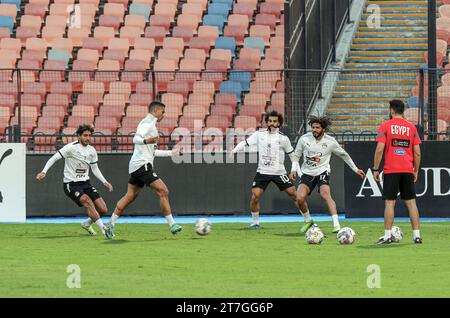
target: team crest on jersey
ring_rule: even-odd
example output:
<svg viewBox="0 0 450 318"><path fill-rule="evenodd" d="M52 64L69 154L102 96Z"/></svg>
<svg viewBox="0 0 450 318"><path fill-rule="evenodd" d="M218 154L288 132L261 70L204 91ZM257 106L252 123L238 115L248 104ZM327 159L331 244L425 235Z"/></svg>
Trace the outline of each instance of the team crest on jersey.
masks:
<svg viewBox="0 0 450 318"><path fill-rule="evenodd" d="M325 149L327 148L327 144L322 144L322 148Z"/></svg>

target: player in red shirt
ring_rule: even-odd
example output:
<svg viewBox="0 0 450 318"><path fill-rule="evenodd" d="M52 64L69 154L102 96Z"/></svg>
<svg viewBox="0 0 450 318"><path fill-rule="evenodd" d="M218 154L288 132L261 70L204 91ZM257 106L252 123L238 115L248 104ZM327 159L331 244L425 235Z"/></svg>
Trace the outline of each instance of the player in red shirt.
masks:
<svg viewBox="0 0 450 318"><path fill-rule="evenodd" d="M403 117L405 106L401 100L390 100L390 115L391 119L381 124L376 141L377 147L375 152L373 174L376 181L380 181L379 168L384 152L383 187L383 199L385 203L384 221L385 227L385 235L378 240L377 244L387 244L392 242L391 232L394 216L394 210L398 193L408 209L413 230L414 243L422 243L419 230L419 215L416 203L416 196L414 184L417 180L420 164L420 139L416 127Z"/></svg>

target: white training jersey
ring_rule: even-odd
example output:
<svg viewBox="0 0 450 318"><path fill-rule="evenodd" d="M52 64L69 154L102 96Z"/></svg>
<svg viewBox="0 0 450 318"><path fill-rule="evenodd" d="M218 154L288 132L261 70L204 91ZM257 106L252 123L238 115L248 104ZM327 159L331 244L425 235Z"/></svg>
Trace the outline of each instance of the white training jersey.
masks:
<svg viewBox="0 0 450 318"><path fill-rule="evenodd" d="M85 181L89 180L89 173L90 165L98 162L98 156L96 151L94 147L90 145L84 146L78 141L74 141L74 142L67 144L57 152L65 159L64 172L64 183L73 182Z"/></svg>
<svg viewBox="0 0 450 318"><path fill-rule="evenodd" d="M269 132L266 128L255 132L248 138L246 139L246 143L249 147L254 145L257 147L258 155L258 167L257 172L269 175L286 175L286 170L284 165L285 157L285 153L290 154L294 152L294 150L290 142L289 138L277 130L273 132Z"/></svg>
<svg viewBox="0 0 450 318"><path fill-rule="evenodd" d="M349 165L352 170L356 172L357 168L350 156L348 154L333 137L326 134L318 141L316 140L311 131L300 137L295 149L295 155L299 160L303 156L303 163L301 166L301 173L312 176L317 176L326 171L331 172L330 162L331 154L333 153L341 158Z"/></svg>
<svg viewBox="0 0 450 318"><path fill-rule="evenodd" d="M134 150L133 154L129 163L129 174L137 170L144 165L148 163L153 164L157 144L139 144L135 142L134 146ZM135 135L143 139L152 138L159 136L158 131L156 125L158 119L151 114L148 114L139 124Z"/></svg>

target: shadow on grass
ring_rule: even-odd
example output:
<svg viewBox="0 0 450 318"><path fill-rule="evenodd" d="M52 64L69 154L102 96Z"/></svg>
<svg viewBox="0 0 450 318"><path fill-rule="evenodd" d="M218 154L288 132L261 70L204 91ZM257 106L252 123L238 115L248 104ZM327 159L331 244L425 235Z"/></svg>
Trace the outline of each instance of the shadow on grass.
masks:
<svg viewBox="0 0 450 318"><path fill-rule="evenodd" d="M367 249L387 248L395 248L402 247L405 245L401 244L394 243L388 244L381 244L379 245L375 243L367 245L359 245L355 246L358 248Z"/></svg>
<svg viewBox="0 0 450 318"><path fill-rule="evenodd" d="M36 237L39 239L57 239L74 238L87 238L92 239L92 237L87 235L80 234L78 235L68 235L52 236L48 236Z"/></svg>
<svg viewBox="0 0 450 318"><path fill-rule="evenodd" d="M113 239L114 240L106 240L102 243L107 244L121 244L128 243L131 241L120 239L121 240L117 240Z"/></svg>

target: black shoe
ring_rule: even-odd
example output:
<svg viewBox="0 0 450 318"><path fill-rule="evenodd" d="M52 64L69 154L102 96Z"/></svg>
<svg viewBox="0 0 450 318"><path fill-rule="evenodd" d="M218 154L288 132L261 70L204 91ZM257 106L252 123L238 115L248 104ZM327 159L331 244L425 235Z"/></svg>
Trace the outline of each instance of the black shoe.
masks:
<svg viewBox="0 0 450 318"><path fill-rule="evenodd" d="M416 237L414 240L414 243L417 244L422 244L422 239L420 237Z"/></svg>
<svg viewBox="0 0 450 318"><path fill-rule="evenodd" d="M390 238L386 240L385 239L384 236L380 237L378 241L375 243L379 245L384 244L389 244L393 242L391 238Z"/></svg>

